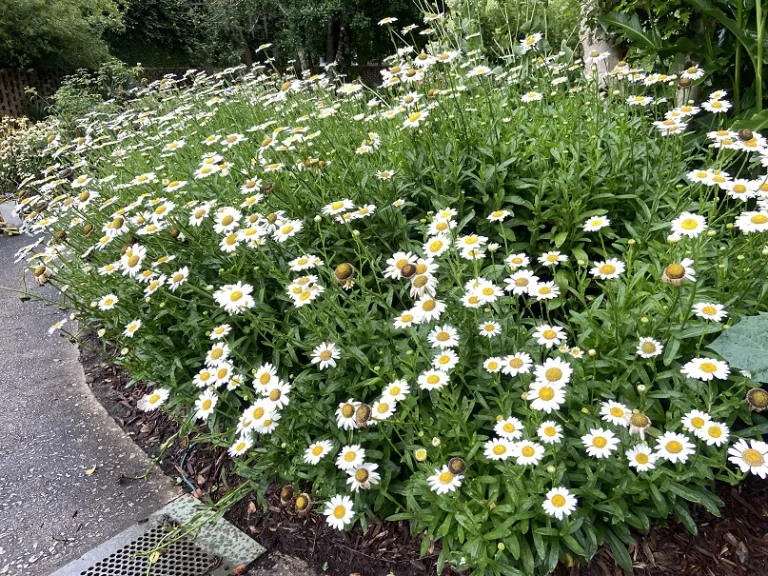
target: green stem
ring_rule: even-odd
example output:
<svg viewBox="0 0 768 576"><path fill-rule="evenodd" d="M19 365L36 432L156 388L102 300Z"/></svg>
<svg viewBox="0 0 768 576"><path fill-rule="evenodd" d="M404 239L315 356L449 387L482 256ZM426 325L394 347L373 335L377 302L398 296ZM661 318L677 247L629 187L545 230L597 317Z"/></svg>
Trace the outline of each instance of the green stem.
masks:
<svg viewBox="0 0 768 576"><path fill-rule="evenodd" d="M764 51L763 38L765 23L762 12L762 1L759 0L755 3L756 7L757 33L757 52L755 68L756 80L756 107L758 112L762 111L763 103L763 79L762 75L763 69L763 55Z"/></svg>

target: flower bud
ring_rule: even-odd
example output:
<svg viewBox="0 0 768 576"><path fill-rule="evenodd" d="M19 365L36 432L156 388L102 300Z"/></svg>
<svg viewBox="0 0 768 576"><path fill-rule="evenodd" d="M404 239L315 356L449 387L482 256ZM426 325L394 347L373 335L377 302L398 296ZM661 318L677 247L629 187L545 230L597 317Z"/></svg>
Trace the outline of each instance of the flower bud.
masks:
<svg viewBox="0 0 768 576"><path fill-rule="evenodd" d="M455 457L450 459L447 466L449 471L455 475L462 474L466 469L466 464L465 460L459 457Z"/></svg>
<svg viewBox="0 0 768 576"><path fill-rule="evenodd" d="M433 447L439 447L441 443L441 442L440 438L436 437L433 437L431 443Z"/></svg>
<svg viewBox="0 0 768 576"><path fill-rule="evenodd" d="M294 490L291 485L287 485L282 488L280 494L280 500L281 504L285 506L290 503L293 498L294 494Z"/></svg>

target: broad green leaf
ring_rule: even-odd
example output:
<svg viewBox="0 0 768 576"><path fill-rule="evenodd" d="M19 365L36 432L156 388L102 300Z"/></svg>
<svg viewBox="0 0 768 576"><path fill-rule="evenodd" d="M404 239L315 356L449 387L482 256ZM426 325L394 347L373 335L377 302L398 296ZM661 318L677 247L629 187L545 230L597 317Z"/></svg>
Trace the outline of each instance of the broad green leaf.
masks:
<svg viewBox="0 0 768 576"><path fill-rule="evenodd" d="M768 313L761 312L757 315L743 318L739 323L722 333L709 347L723 357L730 366L751 372L754 379L760 382L768 383Z"/></svg>
<svg viewBox="0 0 768 576"><path fill-rule="evenodd" d="M612 27L629 40L635 42L642 44L645 49L657 52L661 47L661 40L656 32L642 27L637 14L634 14L630 17L627 13L613 11L603 16L598 19L603 26L609 29Z"/></svg>

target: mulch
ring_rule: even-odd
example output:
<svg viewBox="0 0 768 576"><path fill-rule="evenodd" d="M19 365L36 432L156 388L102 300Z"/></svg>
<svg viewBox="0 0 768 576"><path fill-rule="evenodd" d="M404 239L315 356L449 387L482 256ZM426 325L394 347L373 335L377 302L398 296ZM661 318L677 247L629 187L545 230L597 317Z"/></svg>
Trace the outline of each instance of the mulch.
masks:
<svg viewBox="0 0 768 576"><path fill-rule="evenodd" d="M411 538L406 522L382 522L362 531L359 526L347 533L329 529L322 517L312 513L304 518L280 504L280 486L274 485L267 490L267 509L256 503L256 497L247 498L231 508L225 517L269 549L300 558L322 573L332 576L383 576L391 572L398 576L430 576L435 574L439 546L431 546L426 557L420 555L421 541ZM768 482L752 477L735 487L722 485L717 492L725 504L720 519L701 508L692 505L692 515L699 529L698 535L692 535L673 518L667 526L654 528L647 536L635 535L638 544L630 551L637 576L754 576L768 574ZM130 378L98 351L103 347L95 335L88 335L80 355L89 385L110 414L151 457L162 457L160 464L165 473L179 480L197 498L209 497L216 500L243 481L231 473L226 450L195 443L193 438L175 439L170 447L161 454L160 446L178 431L178 425L161 412L143 413L136 408L136 403L148 390L142 382L129 385ZM554 576L622 576L626 574L602 548L588 566L559 566ZM447 567L442 574L446 576L452 572Z"/></svg>

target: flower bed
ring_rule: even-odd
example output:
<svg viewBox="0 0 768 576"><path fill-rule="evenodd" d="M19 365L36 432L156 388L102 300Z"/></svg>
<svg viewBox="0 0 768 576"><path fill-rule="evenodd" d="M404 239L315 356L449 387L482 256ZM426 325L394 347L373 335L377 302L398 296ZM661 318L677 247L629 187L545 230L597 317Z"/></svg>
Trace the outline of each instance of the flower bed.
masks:
<svg viewBox="0 0 768 576"><path fill-rule="evenodd" d="M716 512L721 503L711 490L716 479L736 483L749 472L765 477L768 446L758 440L768 397L743 369L762 382L768 373L758 356L739 355L738 338L766 309L768 189L760 164L766 141L757 133L728 130L726 94L714 93L701 105L672 106L677 79L620 65L603 83L584 74L592 68L564 53L545 56L540 35L523 40L512 64L497 67L481 58L475 35L450 48L436 41L424 52L400 49L377 92L321 75L298 79L262 67L152 84L118 116L92 115L79 122L84 134L71 142L53 134L46 149L56 163L22 193L28 231L52 233L47 248L37 244L22 251L40 278L56 283L79 318L102 325L104 338L122 347L120 362L136 377L157 386L141 403L143 410L165 409L218 446L228 446L236 471L260 491L273 479L285 485L284 502L306 513L313 507L339 530L385 517L410 521L412 530L442 541L439 563L507 574L547 573L562 559L591 558L603 541L627 569L631 533L673 513L693 531L688 501ZM706 350L724 328L742 320L714 345L724 356ZM436 30L441 19L426 16Z"/></svg>

